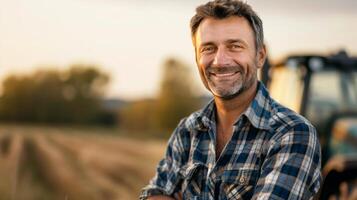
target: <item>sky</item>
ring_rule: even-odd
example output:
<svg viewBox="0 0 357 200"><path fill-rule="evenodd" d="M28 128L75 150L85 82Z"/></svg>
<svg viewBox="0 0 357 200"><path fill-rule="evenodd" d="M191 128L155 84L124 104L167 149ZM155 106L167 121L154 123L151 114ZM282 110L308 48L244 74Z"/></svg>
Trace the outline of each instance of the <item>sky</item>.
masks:
<svg viewBox="0 0 357 200"><path fill-rule="evenodd" d="M180 59L190 67L193 78L198 87L197 92L204 93L204 88L201 84L194 60L194 53L190 38L189 21L194 14L195 8L207 0L31 0L0 0L0 81L10 74L18 73L20 74L29 73L37 69L50 66L60 69L64 69L73 64L79 63L96 65L111 76L111 81L106 93L107 98L121 98L130 100L141 98L154 97L159 89L162 65L166 58L173 57ZM278 60L289 54L310 52L327 54L335 52L343 48L349 53L357 56L357 0L317 0L313 1L305 0L296 1L288 0L246 0L257 12L264 22L265 40L271 60Z"/></svg>

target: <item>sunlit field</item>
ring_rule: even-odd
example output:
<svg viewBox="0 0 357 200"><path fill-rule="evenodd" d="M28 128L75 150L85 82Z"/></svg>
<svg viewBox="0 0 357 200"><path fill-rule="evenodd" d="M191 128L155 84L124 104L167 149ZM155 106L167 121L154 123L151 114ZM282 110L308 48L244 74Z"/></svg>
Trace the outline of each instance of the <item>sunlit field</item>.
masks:
<svg viewBox="0 0 357 200"><path fill-rule="evenodd" d="M0 200L61 200L114 200L121 199L125 200L138 199L140 190L154 174L156 165L164 152L165 140L149 140L128 138L113 130L108 130L85 128L51 127L6 125L0 125Z"/></svg>

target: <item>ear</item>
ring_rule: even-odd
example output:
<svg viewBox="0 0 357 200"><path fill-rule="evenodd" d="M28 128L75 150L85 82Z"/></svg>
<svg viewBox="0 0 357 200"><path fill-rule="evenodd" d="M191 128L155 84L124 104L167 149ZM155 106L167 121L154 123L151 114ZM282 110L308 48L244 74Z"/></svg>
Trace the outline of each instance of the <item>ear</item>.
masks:
<svg viewBox="0 0 357 200"><path fill-rule="evenodd" d="M257 66L258 68L262 68L265 62L267 53L266 52L266 48L265 44L258 50L257 55Z"/></svg>

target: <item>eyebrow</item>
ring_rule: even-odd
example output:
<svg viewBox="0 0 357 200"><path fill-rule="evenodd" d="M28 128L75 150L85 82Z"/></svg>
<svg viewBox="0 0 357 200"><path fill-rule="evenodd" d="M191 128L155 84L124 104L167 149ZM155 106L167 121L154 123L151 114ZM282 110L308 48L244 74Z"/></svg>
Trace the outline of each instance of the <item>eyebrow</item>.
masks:
<svg viewBox="0 0 357 200"><path fill-rule="evenodd" d="M240 43L246 46L247 46L247 44L244 40L238 39L230 39L224 42L229 44L236 43Z"/></svg>
<svg viewBox="0 0 357 200"><path fill-rule="evenodd" d="M214 45L214 43L212 42L205 42L201 44L200 47L205 46Z"/></svg>
<svg viewBox="0 0 357 200"><path fill-rule="evenodd" d="M247 46L247 44L244 40L238 39L229 39L224 42L225 43L231 44L234 43L240 43L246 46ZM206 42L205 42L200 45L200 47L212 45L215 45L215 43L210 41Z"/></svg>

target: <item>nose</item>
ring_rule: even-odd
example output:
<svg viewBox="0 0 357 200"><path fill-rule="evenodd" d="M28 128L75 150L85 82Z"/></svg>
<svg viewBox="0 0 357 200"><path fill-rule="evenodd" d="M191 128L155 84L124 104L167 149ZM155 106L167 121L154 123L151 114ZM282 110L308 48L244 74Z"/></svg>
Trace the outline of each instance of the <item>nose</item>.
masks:
<svg viewBox="0 0 357 200"><path fill-rule="evenodd" d="M212 65L216 67L228 66L229 65L231 61L230 56L226 53L228 53L226 49L223 47L218 47L218 50L217 48L216 52Z"/></svg>

